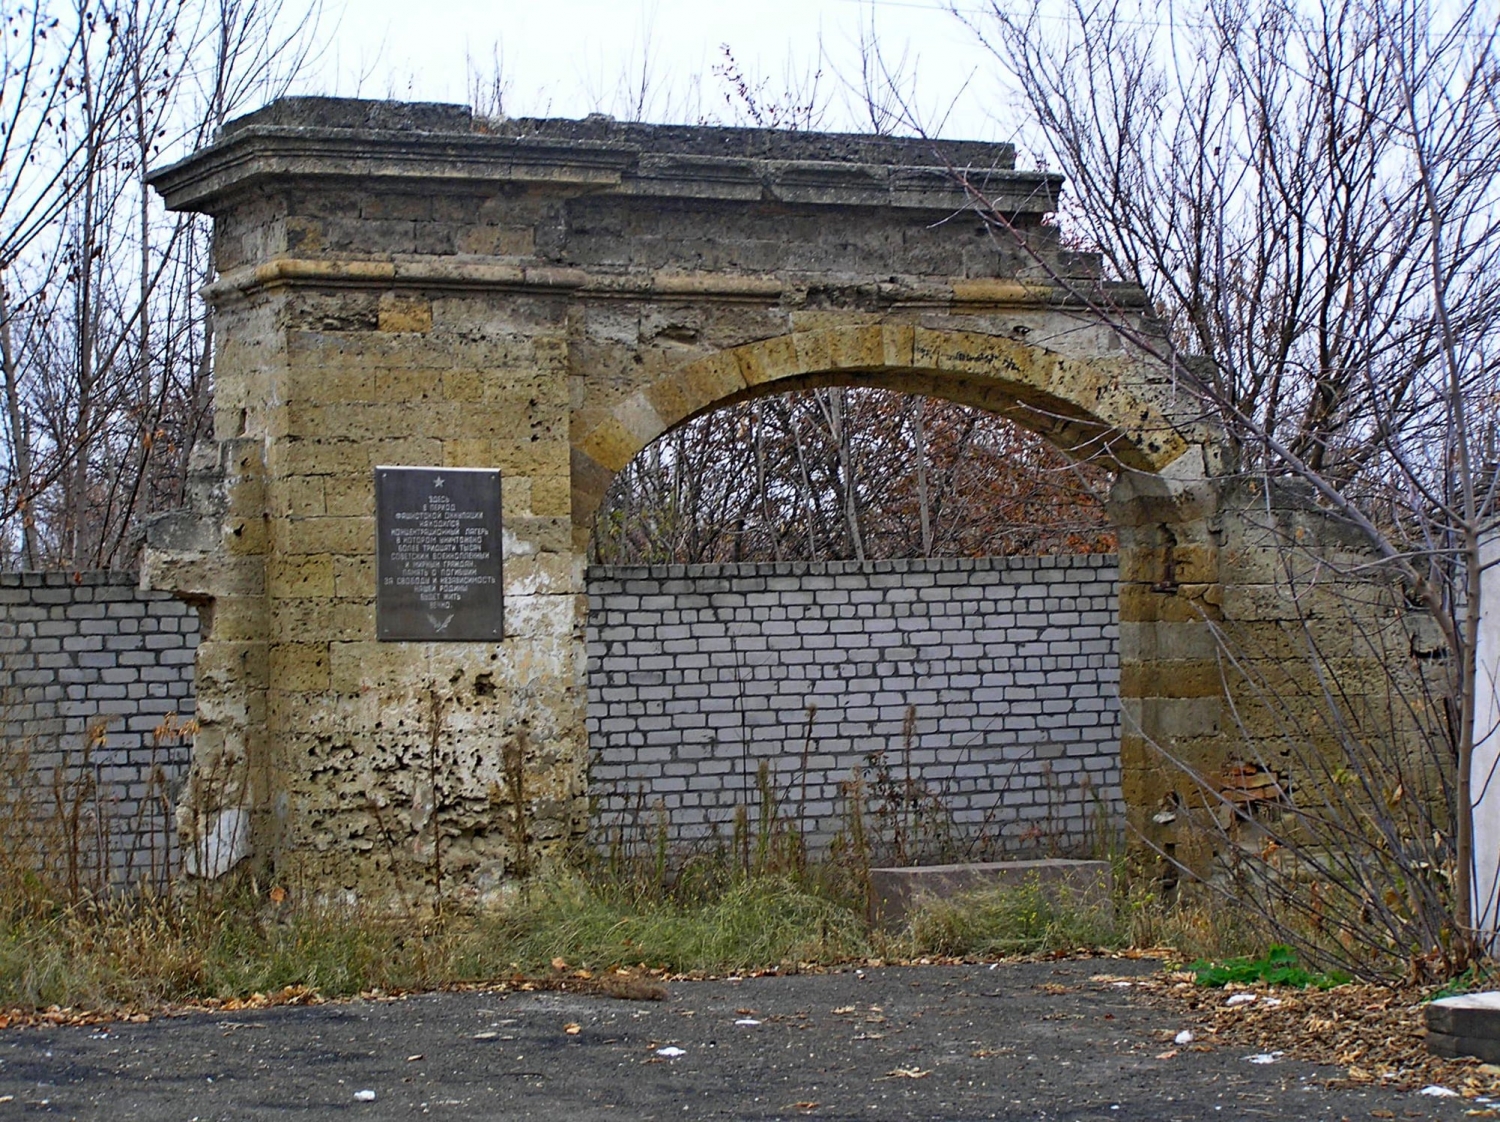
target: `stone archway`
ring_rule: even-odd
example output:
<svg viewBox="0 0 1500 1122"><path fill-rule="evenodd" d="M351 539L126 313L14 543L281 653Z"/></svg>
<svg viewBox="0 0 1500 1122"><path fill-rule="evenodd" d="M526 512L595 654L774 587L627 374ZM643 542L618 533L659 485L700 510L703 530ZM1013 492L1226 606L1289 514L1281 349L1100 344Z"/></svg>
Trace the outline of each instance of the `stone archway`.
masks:
<svg viewBox="0 0 1500 1122"><path fill-rule="evenodd" d="M248 857L328 891L364 893L433 882L481 896L584 828L583 552L592 514L614 471L665 429L710 407L761 392L837 380L932 392L1011 414L1066 449L1102 455L1121 471L1111 507L1121 535L1125 795L1135 824L1148 832L1153 801L1174 781L1154 770L1143 745L1162 738L1200 758L1220 752L1219 683L1206 622L1223 611L1214 441L1159 372L1129 356L1110 327L1091 319L1026 255L991 239L948 174L946 161L971 168L1057 274L1087 279L1093 263L1060 247L1044 218L1060 185L1054 177L1015 171L1009 147L846 136L559 121L476 121L460 107L292 98L230 124L214 145L154 177L169 206L215 217L216 449L199 461L191 508L152 527L145 580L202 604L205 629L197 667L200 731L178 825L205 874ZM505 637L498 643L378 642L374 626L374 466L498 467L504 475Z"/></svg>
<svg viewBox="0 0 1500 1122"><path fill-rule="evenodd" d="M1007 337L897 321L850 326L823 327L755 340L669 369L617 405L574 440L574 521L592 512L602 492L589 491L589 484L613 475L650 442L683 420L739 399L796 388L812 379L855 381L916 393L930 393L1009 415L1077 456L1096 456L1120 470L1155 474L1188 451L1191 442L1206 443L1206 434L1185 421L1171 419L1138 388L1150 383L1145 365L1123 358L1075 359Z"/></svg>

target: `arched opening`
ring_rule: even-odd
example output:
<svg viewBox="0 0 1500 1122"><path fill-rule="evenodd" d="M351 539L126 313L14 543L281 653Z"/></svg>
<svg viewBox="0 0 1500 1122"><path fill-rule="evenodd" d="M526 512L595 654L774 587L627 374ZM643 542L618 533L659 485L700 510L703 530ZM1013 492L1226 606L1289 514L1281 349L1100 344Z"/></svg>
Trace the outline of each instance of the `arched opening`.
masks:
<svg viewBox="0 0 1500 1122"><path fill-rule="evenodd" d="M698 564L890 560L1114 552L1117 543L1104 506L1113 473L1086 458L1074 460L1008 417L941 398L861 386L792 391L760 397L700 415L658 437L617 474L594 520L589 556L590 565Z"/></svg>
<svg viewBox="0 0 1500 1122"><path fill-rule="evenodd" d="M876 861L912 863L1094 854L1119 837L1123 819L1116 537L1104 500L1118 470L1139 474L1178 434L1137 402L1133 434L1062 397L1064 361L1002 340L1000 374L902 368L805 371L762 380L703 407L687 397L695 379L677 376L678 393L639 394L599 428L659 432L616 471L595 510L589 542L589 727L596 834L615 842L652 834L682 848L727 842L770 816L812 848L847 846L858 828ZM974 345L970 362L993 366Z"/></svg>
<svg viewBox="0 0 1500 1122"><path fill-rule="evenodd" d="M602 409L582 409L573 418L572 488L575 546L585 548L593 516L615 476L644 448L672 427L714 408L772 393L834 385L870 386L939 397L1010 417L1069 455L1137 473L1155 474L1182 458L1194 444L1209 444L1208 434L1170 418L1166 405L1147 396L1155 381L1140 363L1126 357L1077 360L1003 336L894 323L854 327L824 328L777 336L712 354L677 367L635 393Z"/></svg>

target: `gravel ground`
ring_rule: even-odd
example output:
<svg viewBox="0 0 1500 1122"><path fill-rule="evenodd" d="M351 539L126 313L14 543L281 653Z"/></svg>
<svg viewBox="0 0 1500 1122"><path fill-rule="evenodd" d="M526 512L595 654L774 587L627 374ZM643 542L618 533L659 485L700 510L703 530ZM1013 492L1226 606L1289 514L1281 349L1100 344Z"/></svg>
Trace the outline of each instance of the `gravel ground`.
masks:
<svg viewBox="0 0 1500 1122"><path fill-rule="evenodd" d="M1438 1098L1379 1082L1350 1081L1348 1066L1320 1066L1298 1058L1299 1046L1266 1048L1254 1029L1244 1041L1216 1025L1221 993L1194 1005L1150 960L1077 959L1042 963L868 968L860 971L671 983L667 1000L654 1002L555 992L470 992L268 1009L200 1012L135 1023L29 1026L0 1033L0 1119L36 1115L85 1119L207 1120L342 1116L360 1119L672 1119L695 1118L1179 1120L1198 1119L1456 1119L1490 1112L1482 1098Z"/></svg>

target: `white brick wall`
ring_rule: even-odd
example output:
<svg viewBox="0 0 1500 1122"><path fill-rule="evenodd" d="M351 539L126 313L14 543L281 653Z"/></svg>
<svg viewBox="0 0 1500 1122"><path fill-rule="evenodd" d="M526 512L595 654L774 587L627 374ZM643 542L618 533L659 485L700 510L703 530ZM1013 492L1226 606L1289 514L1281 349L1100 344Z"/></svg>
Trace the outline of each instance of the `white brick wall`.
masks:
<svg viewBox="0 0 1500 1122"><path fill-rule="evenodd" d="M898 783L910 777L940 799L960 832L986 832L1000 852L1082 851L1095 840L1099 812L1111 826L1119 821L1116 568L1113 556L595 569L589 570L589 728L597 827L638 826L637 804L665 807L676 844L728 832L737 805L755 806L754 783L759 761L769 761L788 814L801 815L808 840L825 844L843 823L840 784L881 749ZM186 770L190 746L179 740L156 745L152 733L169 715L191 720L198 621L192 608L163 594L138 592L133 574L0 574L0 730L8 745L25 745L44 775L67 751L74 762L92 727L104 719L108 739L93 759L117 872L138 876L162 862L170 828L154 769L172 792ZM916 734L907 753L902 732L908 706L915 706ZM807 745L808 705L817 706Z"/></svg>
<svg viewBox="0 0 1500 1122"><path fill-rule="evenodd" d="M188 764L190 749L185 737L158 738L155 733L166 721L188 722L194 714L194 658L200 630L196 611L162 593L140 592L135 573L46 573L0 573L0 731L6 752L24 751L30 758L42 811L51 813L54 769L67 760L67 783L76 785L84 748L95 728L103 728L103 741L90 755L94 794L82 808L87 834L79 855L89 860L106 844L116 878L135 880L176 867L169 801Z"/></svg>
<svg viewBox="0 0 1500 1122"><path fill-rule="evenodd" d="M882 750L898 784L909 777L942 802L960 833L987 833L992 852L1082 851L1096 841L1100 813L1111 830L1120 819L1116 559L1112 555L595 569L589 570L589 727L597 827L635 829L641 805L665 809L675 844L729 833L737 805L752 805L759 761L769 761L788 813L800 816L809 842L824 845L841 826L840 784L858 767L871 777L871 754ZM915 707L916 734L907 750L902 731L909 705Z"/></svg>

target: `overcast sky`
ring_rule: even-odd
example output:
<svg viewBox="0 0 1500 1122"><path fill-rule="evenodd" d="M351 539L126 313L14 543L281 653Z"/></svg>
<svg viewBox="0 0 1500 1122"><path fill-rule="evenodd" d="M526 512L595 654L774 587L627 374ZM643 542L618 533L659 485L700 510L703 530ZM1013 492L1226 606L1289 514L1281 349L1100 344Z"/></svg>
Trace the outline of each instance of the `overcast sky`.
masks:
<svg viewBox="0 0 1500 1122"><path fill-rule="evenodd" d="M507 115L580 116L597 111L628 117L644 101L646 119L749 121L742 101L725 102L731 86L719 73L727 45L746 80L770 106L806 99L813 75L822 70L816 86L825 130L870 128L859 86L861 28L867 39L872 22L888 69L898 71L909 94L915 78L915 100L928 130L956 138L1011 139L993 63L975 37L941 0L489 0L326 0L323 36L331 45L303 87L306 92L467 102L473 75L490 76L499 60ZM980 0L958 0L977 15ZM643 64L647 78L643 100L640 95Z"/></svg>

